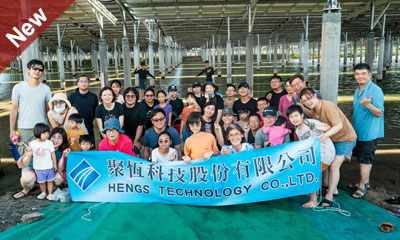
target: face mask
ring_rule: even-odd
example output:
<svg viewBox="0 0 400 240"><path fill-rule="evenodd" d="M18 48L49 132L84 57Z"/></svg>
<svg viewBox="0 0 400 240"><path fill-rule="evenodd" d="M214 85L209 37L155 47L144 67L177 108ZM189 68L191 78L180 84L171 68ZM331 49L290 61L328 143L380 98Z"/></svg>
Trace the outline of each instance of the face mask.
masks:
<svg viewBox="0 0 400 240"><path fill-rule="evenodd" d="M61 114L65 109L65 105L61 106L63 107L58 108L54 107L54 111L58 114Z"/></svg>
<svg viewBox="0 0 400 240"><path fill-rule="evenodd" d="M208 93L209 97L213 97L214 95L214 93L210 94L209 95Z"/></svg>

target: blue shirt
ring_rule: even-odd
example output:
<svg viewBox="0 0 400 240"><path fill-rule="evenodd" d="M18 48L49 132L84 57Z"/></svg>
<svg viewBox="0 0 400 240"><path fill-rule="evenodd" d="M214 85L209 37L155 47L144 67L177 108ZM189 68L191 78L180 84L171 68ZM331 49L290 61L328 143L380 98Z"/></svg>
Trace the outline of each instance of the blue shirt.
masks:
<svg viewBox="0 0 400 240"><path fill-rule="evenodd" d="M152 149L156 149L154 148L158 147L158 137L159 135L156 131L155 133L154 127L150 128L151 129L146 130L144 137L144 141L143 146L145 147L149 147ZM169 134L170 133L172 139L172 143L170 147L174 148L177 145L181 144L180 136L179 135L175 128L171 127L166 127L165 131L166 130Z"/></svg>
<svg viewBox="0 0 400 240"><path fill-rule="evenodd" d="M353 114L353 126L356 133L359 141L370 141L375 139L384 137L384 118L383 114L379 118L375 116L364 106L360 104L361 99L365 97L368 99L372 95L371 103L373 106L383 111L384 113L384 96L381 88L374 83L370 80L364 88L360 95L359 94L360 87L358 87L355 92L353 102L354 111Z"/></svg>

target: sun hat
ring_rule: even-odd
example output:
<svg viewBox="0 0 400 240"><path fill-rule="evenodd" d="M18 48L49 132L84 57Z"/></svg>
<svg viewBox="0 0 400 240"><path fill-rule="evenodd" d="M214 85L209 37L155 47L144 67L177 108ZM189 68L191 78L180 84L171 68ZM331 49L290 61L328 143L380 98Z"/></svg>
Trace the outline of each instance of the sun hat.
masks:
<svg viewBox="0 0 400 240"><path fill-rule="evenodd" d="M61 92L59 93L54 94L52 98L49 100L48 105L51 110L53 110L53 102L55 101L59 101L61 100L65 102L69 109L70 107L71 109L71 104L69 100L68 100L66 95L64 95L66 94Z"/></svg>
<svg viewBox="0 0 400 240"><path fill-rule="evenodd" d="M124 133L124 130L121 129L119 120L115 118L111 118L107 120L106 120L104 124L104 128L101 132L105 134L107 130L114 129L118 130L120 134L121 133Z"/></svg>
<svg viewBox="0 0 400 240"><path fill-rule="evenodd" d="M208 85L212 85L215 89L215 92L219 90L219 88L215 83L214 81L206 81L202 86L202 91L205 91L205 87Z"/></svg>

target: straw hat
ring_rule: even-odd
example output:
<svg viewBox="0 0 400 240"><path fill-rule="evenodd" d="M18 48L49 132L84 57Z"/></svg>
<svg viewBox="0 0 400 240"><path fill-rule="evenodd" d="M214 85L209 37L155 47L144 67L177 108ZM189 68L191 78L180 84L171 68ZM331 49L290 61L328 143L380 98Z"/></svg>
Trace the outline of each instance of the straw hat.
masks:
<svg viewBox="0 0 400 240"><path fill-rule="evenodd" d="M67 98L67 96L63 93L57 93L55 94L54 94L52 98L49 100L48 104L50 109L53 110L53 102L55 101L59 101L61 100L65 102L69 109L70 107L71 109L71 104Z"/></svg>

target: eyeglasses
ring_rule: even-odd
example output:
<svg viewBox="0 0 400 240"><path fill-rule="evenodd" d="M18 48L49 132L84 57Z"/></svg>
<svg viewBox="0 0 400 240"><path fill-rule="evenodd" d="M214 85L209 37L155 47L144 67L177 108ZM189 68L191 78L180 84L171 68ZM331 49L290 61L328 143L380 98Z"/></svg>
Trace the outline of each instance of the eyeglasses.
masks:
<svg viewBox="0 0 400 240"><path fill-rule="evenodd" d="M302 101L304 100L300 101L303 105L304 104L310 101L312 98L309 98L309 99Z"/></svg>
<svg viewBox="0 0 400 240"><path fill-rule="evenodd" d="M277 80L275 81L271 81L271 83L276 84L274 83L279 83L281 82Z"/></svg>
<svg viewBox="0 0 400 240"><path fill-rule="evenodd" d="M127 95L124 97L129 98L135 98L137 96L135 95Z"/></svg>
<svg viewBox="0 0 400 240"><path fill-rule="evenodd" d="M59 105L65 104L65 101L61 100L54 100L53 103L53 105L56 105L61 104Z"/></svg>
<svg viewBox="0 0 400 240"><path fill-rule="evenodd" d="M145 95L145 97L154 97L154 95Z"/></svg>
<svg viewBox="0 0 400 240"><path fill-rule="evenodd" d="M165 120L165 117L157 119L152 119L153 122L160 122Z"/></svg>
<svg viewBox="0 0 400 240"><path fill-rule="evenodd" d="M164 140L159 140L158 142L162 144L163 143L169 143L170 140L169 140L165 139L167 140L162 141Z"/></svg>
<svg viewBox="0 0 400 240"><path fill-rule="evenodd" d="M36 67L37 66L32 66L31 69L33 70L37 70L41 72L45 71L44 70L44 68Z"/></svg>

